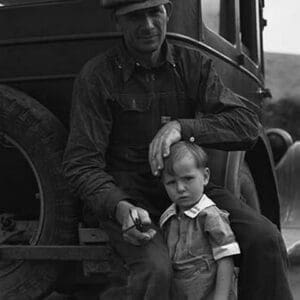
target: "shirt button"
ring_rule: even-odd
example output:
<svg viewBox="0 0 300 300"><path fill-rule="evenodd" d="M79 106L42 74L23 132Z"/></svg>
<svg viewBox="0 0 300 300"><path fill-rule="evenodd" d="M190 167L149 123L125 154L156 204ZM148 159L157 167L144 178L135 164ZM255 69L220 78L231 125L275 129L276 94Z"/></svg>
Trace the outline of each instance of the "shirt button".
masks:
<svg viewBox="0 0 300 300"><path fill-rule="evenodd" d="M192 143L196 142L195 141L195 136L194 138L193 136L189 138L189 141Z"/></svg>

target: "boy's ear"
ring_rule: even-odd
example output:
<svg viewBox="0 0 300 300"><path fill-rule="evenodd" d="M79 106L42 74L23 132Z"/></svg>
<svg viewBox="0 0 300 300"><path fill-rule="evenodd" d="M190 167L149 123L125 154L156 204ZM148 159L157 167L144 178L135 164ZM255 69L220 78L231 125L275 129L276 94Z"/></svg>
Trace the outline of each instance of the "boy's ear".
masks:
<svg viewBox="0 0 300 300"><path fill-rule="evenodd" d="M204 173L203 171L204 179L204 185L206 186L208 184L210 177L210 169L206 167L205 169L204 167Z"/></svg>

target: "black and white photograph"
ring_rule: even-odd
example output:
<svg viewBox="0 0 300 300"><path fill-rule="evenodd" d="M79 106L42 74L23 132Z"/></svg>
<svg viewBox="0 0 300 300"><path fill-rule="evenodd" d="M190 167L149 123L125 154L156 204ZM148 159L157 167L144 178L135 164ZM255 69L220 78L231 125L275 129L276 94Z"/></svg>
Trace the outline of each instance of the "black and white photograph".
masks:
<svg viewBox="0 0 300 300"><path fill-rule="evenodd" d="M300 300L300 38L300 2L295 0L0 0L0 300Z"/></svg>

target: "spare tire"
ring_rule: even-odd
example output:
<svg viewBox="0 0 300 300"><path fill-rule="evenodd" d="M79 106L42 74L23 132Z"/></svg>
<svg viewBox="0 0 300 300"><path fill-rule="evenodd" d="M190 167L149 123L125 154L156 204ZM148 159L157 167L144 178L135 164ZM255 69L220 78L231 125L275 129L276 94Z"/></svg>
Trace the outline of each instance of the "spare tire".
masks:
<svg viewBox="0 0 300 300"><path fill-rule="evenodd" d="M38 229L31 244L36 245L64 245L77 243L77 210L74 200L68 192L61 170L61 161L67 137L67 133L64 127L52 113L34 99L21 92L6 86L0 85L0 136L16 147L23 155L32 169L38 183L40 207L40 212L38 220ZM26 261L0 261L0 299L6 300L27 299L42 299L51 292L62 267L61 263L56 262ZM20 199L21 202L27 199Z"/></svg>

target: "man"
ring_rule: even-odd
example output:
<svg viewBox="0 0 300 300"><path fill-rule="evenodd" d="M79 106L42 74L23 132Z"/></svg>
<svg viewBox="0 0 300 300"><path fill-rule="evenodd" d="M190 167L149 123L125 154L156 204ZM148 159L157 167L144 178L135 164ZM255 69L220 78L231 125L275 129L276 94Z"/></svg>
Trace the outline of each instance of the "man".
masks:
<svg viewBox="0 0 300 300"><path fill-rule="evenodd" d="M172 270L166 247L156 224L160 215L170 203L159 179L159 174L163 167L163 157L169 155L169 146L180 140L191 140L202 146L227 150L246 150L255 143L258 133L258 123L256 115L251 111L224 86L213 68L212 61L204 56L200 52L169 44L166 40L166 29L172 6L168 0L102 0L102 6L113 9L117 27L123 34L123 42L87 63L77 78L74 87L70 134L64 158L64 172L72 189L94 212L102 221L106 218L105 226L113 245L129 267L130 272L126 294L129 299L169 299L172 279ZM204 191L220 207L230 212L231 225L235 233L242 252L240 265L239 288L240 299L273 299L291 299L285 272L286 254L280 234L270 222L250 209L221 188L211 185ZM133 219L138 219L144 224L151 224L151 229L139 230L133 225Z"/></svg>

